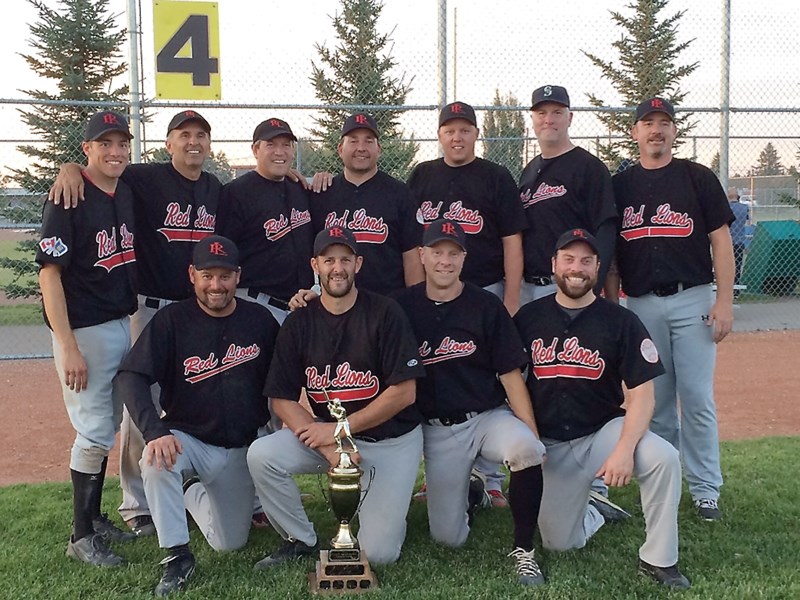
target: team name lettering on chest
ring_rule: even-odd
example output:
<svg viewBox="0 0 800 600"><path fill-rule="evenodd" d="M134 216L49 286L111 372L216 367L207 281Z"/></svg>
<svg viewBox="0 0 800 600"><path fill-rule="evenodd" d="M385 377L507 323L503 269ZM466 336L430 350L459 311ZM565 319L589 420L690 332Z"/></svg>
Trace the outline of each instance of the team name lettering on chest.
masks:
<svg viewBox="0 0 800 600"><path fill-rule="evenodd" d="M561 377L568 378L596 380L602 376L605 366L605 361L599 355L599 351L589 349L581 344L578 337L573 336L564 340L559 352L559 338L555 336L547 346L541 338L534 339L531 344L531 353L534 375L539 379L549 379Z"/></svg>
<svg viewBox="0 0 800 600"><path fill-rule="evenodd" d="M641 205L637 211L631 205L623 209L622 227L620 235L627 241L650 237L654 238L675 237L684 238L692 235L694 228L694 220L686 213L672 210L670 203L662 203L657 207L655 213L648 219L652 225L644 225L645 221L644 217L645 205Z"/></svg>
<svg viewBox="0 0 800 600"><path fill-rule="evenodd" d="M520 198L523 204L523 208L527 208L541 201L566 195L567 193L566 187L562 184L557 186L552 186L546 183L542 182L534 192L529 188L520 194Z"/></svg>
<svg viewBox="0 0 800 600"><path fill-rule="evenodd" d="M183 361L185 381L191 384L197 383L215 376L225 371L255 359L261 354L260 346L255 343L248 346L242 346L232 343L227 349L221 361L216 356L214 352L210 352L207 357L191 356Z"/></svg>
<svg viewBox="0 0 800 600"><path fill-rule="evenodd" d="M204 205L199 206L193 224L191 219L192 207L190 203L183 211L178 202L169 202L166 207L164 222L164 227L157 229L169 242L181 242L186 241L195 242L212 234L215 227L215 215L210 213Z"/></svg>
<svg viewBox="0 0 800 600"><path fill-rule="evenodd" d="M330 398L337 398L343 402L359 401L371 399L379 392L379 379L368 370L363 371L352 368L349 362L345 361L336 367L333 376L331 375L332 367L328 365L320 372L316 366L308 367L305 371L307 382L307 395L314 401L320 403L327 403L326 392Z"/></svg>
<svg viewBox="0 0 800 600"><path fill-rule="evenodd" d="M136 262L135 253L133 249L133 243L134 235L128 230L127 226L124 222L120 227L120 247L119 252L117 242L116 227L112 227L110 232L103 230L98 231L95 239L97 246L97 253L98 259L93 265L102 268L108 272L121 265Z"/></svg>
<svg viewBox="0 0 800 600"><path fill-rule="evenodd" d="M460 358L468 356L474 353L477 349L475 342L471 340L465 341L457 341L446 335L430 357L431 349L426 339L419 348L419 352L423 359L422 361L424 365L432 364L448 360Z"/></svg>
<svg viewBox="0 0 800 600"><path fill-rule="evenodd" d="M365 209L360 208L353 211L352 218L349 218L350 210L345 210L340 218L335 211L330 212L326 217L325 222L325 228L337 226L347 228L352 231L357 242L366 243L382 244L388 239L388 227L382 217L374 217L369 215Z"/></svg>
<svg viewBox="0 0 800 600"><path fill-rule="evenodd" d="M464 208L462 201L456 201L451 204L449 209L444 213L443 218L455 220L460 223L466 234L476 234L483 230L483 218L477 209Z"/></svg>
<svg viewBox="0 0 800 600"><path fill-rule="evenodd" d="M423 201L416 213L416 218L419 223L426 224L434 221L438 219L443 204L441 201L434 206L432 202L428 201Z"/></svg>

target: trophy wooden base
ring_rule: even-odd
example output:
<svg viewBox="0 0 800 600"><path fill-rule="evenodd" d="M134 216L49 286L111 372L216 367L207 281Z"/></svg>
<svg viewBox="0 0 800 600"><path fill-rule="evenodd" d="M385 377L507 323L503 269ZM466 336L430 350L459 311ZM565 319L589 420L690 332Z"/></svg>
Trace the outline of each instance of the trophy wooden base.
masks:
<svg viewBox="0 0 800 600"><path fill-rule="evenodd" d="M335 550L322 550L314 572L308 574L309 589L312 593L324 595L367 592L379 588L377 579L371 569L365 555L357 549Z"/></svg>

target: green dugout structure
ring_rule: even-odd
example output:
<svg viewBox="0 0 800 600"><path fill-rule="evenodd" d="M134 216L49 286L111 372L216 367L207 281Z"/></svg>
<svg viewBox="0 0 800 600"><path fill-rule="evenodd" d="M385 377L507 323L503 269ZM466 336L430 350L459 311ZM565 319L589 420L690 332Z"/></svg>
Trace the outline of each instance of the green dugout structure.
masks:
<svg viewBox="0 0 800 600"><path fill-rule="evenodd" d="M757 223L752 241L745 257L741 281L746 287L746 294L768 294L778 296L790 295L796 293L798 280L800 276L800 221L767 221Z"/></svg>

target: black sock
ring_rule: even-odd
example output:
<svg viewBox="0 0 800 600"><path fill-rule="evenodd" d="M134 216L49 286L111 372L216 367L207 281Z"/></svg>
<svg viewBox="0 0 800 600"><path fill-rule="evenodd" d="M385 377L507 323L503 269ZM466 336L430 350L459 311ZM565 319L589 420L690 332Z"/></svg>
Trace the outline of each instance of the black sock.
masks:
<svg viewBox="0 0 800 600"><path fill-rule="evenodd" d="M94 534L92 509L93 501L93 489L95 482L91 479L98 476L95 474L89 474L71 470L71 476L73 487L73 540L76 541L84 537Z"/></svg>
<svg viewBox="0 0 800 600"><path fill-rule="evenodd" d="M91 510L92 518L99 518L101 513L101 503L103 488L107 467L108 457L105 457L102 463L100 472L92 477L93 484Z"/></svg>
<svg viewBox="0 0 800 600"><path fill-rule="evenodd" d="M169 552L170 556L183 556L192 554L189 548L189 543L175 546L169 548Z"/></svg>
<svg viewBox="0 0 800 600"><path fill-rule="evenodd" d="M520 471L511 471L508 491L509 493L509 502L514 524L514 545L528 551L533 550L533 538L536 530L543 490L543 479L541 466L537 465Z"/></svg>

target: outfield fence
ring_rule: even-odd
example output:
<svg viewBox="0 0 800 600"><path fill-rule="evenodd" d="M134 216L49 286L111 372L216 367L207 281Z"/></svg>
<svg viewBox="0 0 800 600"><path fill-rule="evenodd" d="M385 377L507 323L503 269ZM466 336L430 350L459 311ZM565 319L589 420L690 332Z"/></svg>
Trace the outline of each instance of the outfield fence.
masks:
<svg viewBox="0 0 800 600"><path fill-rule="evenodd" d="M539 152L528 115L530 92L541 84L562 84L570 91L574 114L570 132L573 142L598 155L602 146L625 139L625 135L609 131L599 118L603 114L631 114L618 92L587 57L587 53L620 66L615 47L623 32L612 20L611 10L629 18L633 13L625 1L563 3L556 16L542 4L525 0L497 0L487 15L487 4L464 0L403 2L386 0L377 27L392 38L385 50L395 58L391 75L409 88L403 105L321 105L310 79L312 62L322 67L315 43L333 50L338 43L330 19L341 7L335 0L298 0L289 6L260 3L243 20L235 2L220 2L220 28L223 59L223 100L218 102L170 102L155 100L150 7L141 5L141 97L117 108L142 116L139 139L142 160L163 159L163 144L169 119L178 109L195 108L211 123L215 162L208 166L222 179L234 177L254 167L250 144L253 128L263 119L275 116L287 120L299 138L296 165L307 176L320 169L339 170L335 153L313 131L325 111L365 109L396 121L399 146L412 146L411 155L385 148L381 167L403 179L414 163L438 156L437 121L439 105L457 99L475 105L482 133L477 152L505 164L515 175ZM678 108L693 126L682 137L675 154L718 169L720 154L729 166L721 180L737 189L750 208L736 314L738 329L800 328L800 206L796 168L800 165L800 91L796 75L800 70L800 13L793 4L776 0L752 3L741 0L697 3L686 0L671 0L659 16L663 19L679 11L686 11L678 23L676 42L691 42L675 62L698 65L679 85L686 96ZM20 118L20 111L37 112L65 102L42 103L23 96L0 99L0 186L0 209L17 208L16 217L0 219L0 257L25 258L16 245L35 227L46 186L24 190L9 170L29 167L35 161L19 152L19 146L45 147L46 141L30 132ZM9 298L0 292L0 358L49 355L50 335L42 324L37 299ZM291 44L271 49L259 26L266 21L292 24L297 11L303 11L304 26L290 27ZM7 269L0 269L0 289L16 277ZM76 125L71 141L79 160L80 126ZM113 0L112 9L124 14L126 2ZM603 108L590 105L589 93L603 100ZM103 105L83 104L87 115Z"/></svg>

